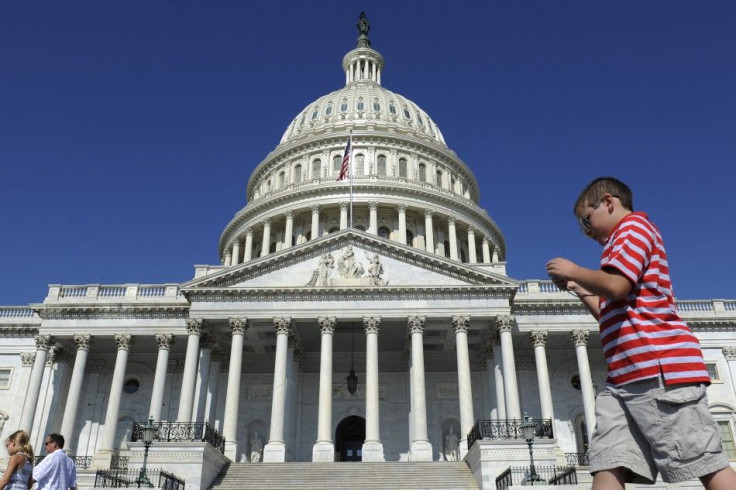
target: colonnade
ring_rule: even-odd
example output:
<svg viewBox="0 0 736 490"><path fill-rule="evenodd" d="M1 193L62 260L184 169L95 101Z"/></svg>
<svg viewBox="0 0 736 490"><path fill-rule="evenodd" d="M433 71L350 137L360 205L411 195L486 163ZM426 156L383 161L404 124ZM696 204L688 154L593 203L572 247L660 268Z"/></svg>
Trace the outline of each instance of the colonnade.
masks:
<svg viewBox="0 0 736 490"><path fill-rule="evenodd" d="M187 344L178 409L177 422L212 421L214 409L206 394L216 389L220 361L211 359L211 347L203 319L188 318L187 323ZM488 373L495 387L491 417L501 419L521 419L521 412L512 334L515 321L513 316L498 316L491 332L488 354ZM427 431L427 412L424 358L424 332L427 318L420 316L409 316L407 326L411 346L410 381L410 456L413 461L432 461L432 448ZM293 328L291 318L273 318L276 340L269 439L264 449L263 461L278 462L286 460L285 435L289 338ZM332 337L339 321L333 317L321 317L315 322L321 336L317 434L312 457L313 461L333 461L335 443L332 439L332 390L333 358ZM382 319L377 316L367 316L362 319L366 339L366 396L365 401L366 435L363 450L363 461L384 461L384 456L380 433L378 339ZM237 434L244 339L248 326L247 318L229 318L231 346L222 430L226 443L226 455L234 461L237 456ZM467 435L475 424L468 343L469 316L457 315L450 320L456 343L460 431L460 458L467 452ZM96 458L108 463L113 450L129 350L133 342L132 335L119 334L114 336L117 349L102 437ZM76 354L61 425L61 434L73 434L92 335L78 334L73 336ZM36 336L36 352L19 427L30 432L38 400L42 373L53 338L45 334ZM588 330L575 330L570 333L577 357L586 425L590 433L594 427L594 388L586 349ZM542 419L555 420L545 347L549 332L534 329L529 334L533 344ZM175 338L172 333L155 334L158 352L149 413L156 421L160 420L170 348Z"/></svg>
<svg viewBox="0 0 736 490"><path fill-rule="evenodd" d="M320 236L320 224L325 207L315 204L306 210L289 210L280 215L261 220L257 225L246 228L243 234L232 241L225 250L222 261L226 267L250 261L254 258L253 241L255 236L261 236L260 257L268 254L271 250L272 225L277 222L284 225L280 229L283 238L275 250L282 250L307 240L305 229L309 229L309 240ZM481 236L481 249L479 257L476 245L476 235L478 231L472 224L465 224L468 255L467 260L470 264L481 263L487 264L499 262L499 249L488 236ZM424 222L423 248L429 253L439 253L443 250L435 245L434 234L437 213L426 209L423 210ZM446 216L447 227L444 231L449 247L449 259L460 260L458 229L458 219L452 216ZM402 204L395 207L398 220L398 228L391 231L391 239L403 244L407 244L407 206ZM379 202L368 202L368 225L366 231L376 236L379 231ZM295 225L294 218L298 212L310 216L309 223L302 226L302 232L292 244ZM339 202L339 230L348 228L349 202ZM327 234L329 226L324 226L323 232ZM417 240L423 235L416 235ZM419 242L417 246L423 245Z"/></svg>

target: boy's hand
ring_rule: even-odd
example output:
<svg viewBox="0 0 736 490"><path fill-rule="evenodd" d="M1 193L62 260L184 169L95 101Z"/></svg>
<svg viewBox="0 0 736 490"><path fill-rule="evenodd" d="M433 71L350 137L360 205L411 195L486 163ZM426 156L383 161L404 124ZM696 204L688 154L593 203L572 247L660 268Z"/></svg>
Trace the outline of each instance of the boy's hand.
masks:
<svg viewBox="0 0 736 490"><path fill-rule="evenodd" d="M551 259L546 265L546 269L548 274L555 284L561 289L567 289L567 282L576 280L574 279L575 270L580 266L569 260L560 257Z"/></svg>

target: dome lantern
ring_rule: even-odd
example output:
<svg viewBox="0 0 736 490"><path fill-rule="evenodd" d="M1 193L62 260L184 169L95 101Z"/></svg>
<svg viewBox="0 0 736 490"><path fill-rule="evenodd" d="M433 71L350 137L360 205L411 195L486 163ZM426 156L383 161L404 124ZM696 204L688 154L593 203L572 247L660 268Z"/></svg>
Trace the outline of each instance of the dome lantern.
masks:
<svg viewBox="0 0 736 490"><path fill-rule="evenodd" d="M346 85L358 81L370 81L380 85L381 83L381 73L385 65L383 57L376 51L370 48L371 43L368 37L368 32L370 28L370 24L364 12L361 12L359 19L356 25L359 33L355 49L346 54L343 59L342 65L346 75Z"/></svg>

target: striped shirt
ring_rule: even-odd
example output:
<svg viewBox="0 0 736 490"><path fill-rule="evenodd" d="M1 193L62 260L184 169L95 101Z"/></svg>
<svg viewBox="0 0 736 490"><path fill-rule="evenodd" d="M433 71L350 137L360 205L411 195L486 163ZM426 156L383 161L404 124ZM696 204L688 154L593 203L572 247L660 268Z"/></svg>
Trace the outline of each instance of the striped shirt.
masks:
<svg viewBox="0 0 736 490"><path fill-rule="evenodd" d="M645 213L633 212L624 217L617 225L604 247L600 265L602 269L613 268L625 276L635 286L624 299L616 300L601 298L599 323L602 348L608 367L607 384L615 386L657 377L662 374L667 385L699 382L710 383L699 342L677 312L669 274L668 262L661 235Z"/></svg>

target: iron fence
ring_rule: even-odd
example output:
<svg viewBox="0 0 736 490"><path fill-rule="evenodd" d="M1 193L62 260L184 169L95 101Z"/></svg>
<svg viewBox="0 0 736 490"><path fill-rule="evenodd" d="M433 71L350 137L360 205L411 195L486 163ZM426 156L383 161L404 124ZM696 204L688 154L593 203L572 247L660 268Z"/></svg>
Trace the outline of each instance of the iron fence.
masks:
<svg viewBox="0 0 736 490"><path fill-rule="evenodd" d="M142 481L142 469L112 469L110 470L97 470L95 477L94 487L102 488L145 487L150 487ZM146 476L152 485L164 490L184 490L185 484L182 479L170 473L160 469L146 469Z"/></svg>
<svg viewBox="0 0 736 490"><path fill-rule="evenodd" d="M568 465L575 466L589 466L589 455L586 451L586 453L565 453L566 461Z"/></svg>
<svg viewBox="0 0 736 490"><path fill-rule="evenodd" d="M87 469L91 466L92 460L92 456L69 456L73 461L77 469ZM39 464L46 456L46 455L42 456L37 456L33 458L32 464L35 466Z"/></svg>
<svg viewBox="0 0 736 490"><path fill-rule="evenodd" d="M551 419L496 419L494 420L477 420L473 428L468 434L468 445L469 449L477 440L485 439L494 440L525 440L522 433L521 425L529 421L533 423L535 427L535 439L553 439L552 423Z"/></svg>
<svg viewBox="0 0 736 490"><path fill-rule="evenodd" d="M224 454L225 442L225 438L212 426L208 423L188 423L166 422L154 422L153 424L157 429L154 437L154 441L167 442L198 441L208 443ZM142 441L142 429L146 424L134 423L131 435L131 442Z"/></svg>
<svg viewBox="0 0 736 490"><path fill-rule="evenodd" d="M530 486L539 485L550 485L554 486L567 485L577 485L577 475L574 467L568 466L535 466L535 470L536 478L532 478L529 465L525 467L510 467L496 478L496 490L504 490L514 485L526 485Z"/></svg>

